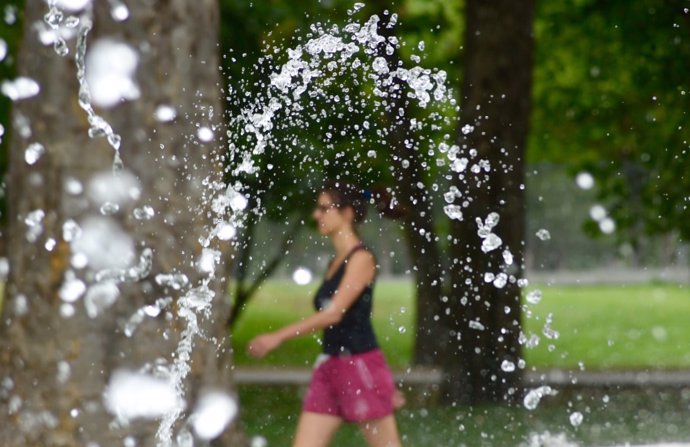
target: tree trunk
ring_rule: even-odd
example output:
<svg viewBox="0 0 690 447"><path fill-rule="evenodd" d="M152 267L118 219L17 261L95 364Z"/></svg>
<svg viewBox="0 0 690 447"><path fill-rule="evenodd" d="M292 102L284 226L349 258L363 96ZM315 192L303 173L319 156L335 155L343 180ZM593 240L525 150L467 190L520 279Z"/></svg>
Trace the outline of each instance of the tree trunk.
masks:
<svg viewBox="0 0 690 447"><path fill-rule="evenodd" d="M0 339L0 410L4 421L0 428L0 444L8 446L33 445L57 446L120 445L127 436L139 446L166 445L155 438L159 420L138 420L129 425L112 424L114 416L106 411L103 395L114 371L173 369L183 350L175 351L189 324L180 314L182 297L206 278L193 267L201 252L200 240L211 228L209 199L219 192L208 189L212 181L221 179L220 141L216 140L205 144L197 139L197 125L218 127L221 111L217 48L218 8L215 0L159 2L147 1L128 2L130 18L120 23L112 19L108 2L94 2L93 29L87 36L88 46L104 36L128 44L139 54L136 78L142 97L99 112L122 137L123 175L134 174L142 193L113 213L98 212L101 204L87 198L94 190L90 183L96 174L113 172L113 151L104 138L89 139L87 115L79 106L73 40L69 41L71 54L63 58L39 41L32 24L41 22L48 9L43 0L29 0L26 4L26 30L18 64L18 74L36 79L42 89L38 96L15 103L13 123L26 122L26 128L13 131L8 189L10 274L6 288ZM134 265L147 248L153 252L151 269L127 280L115 279L120 294L112 306L87 314L87 297L98 281L94 262L83 268L74 262L75 246L65 234L63 224L72 219L86 231L86 221L97 218L102 224L120 228L133 240L135 254ZM194 317L205 338L194 337L189 370L182 383L187 412L192 412L198 395L209 389L234 394L231 374L232 360L225 329L229 308L224 281L229 265L220 264L207 286L214 294L209 315ZM45 153L33 166L24 161L25 148L36 141L45 147ZM184 273L190 282L182 288L156 280L157 274ZM85 295L69 298L65 286L71 277L82 281L89 288ZM174 106L178 117L173 122L158 122L154 117L158 105ZM220 445L242 445L243 440L236 428L230 428L216 442ZM115 236L95 241L103 249L105 259L117 257ZM142 313L145 307L169 297L173 301L157 315ZM135 217L134 208L150 205L156 213L148 220ZM29 226L25 220L37 209L46 213L40 224ZM213 240L211 246L222 253L220 261L227 259L228 244ZM126 325L138 311L144 317L138 327Z"/></svg>
<svg viewBox="0 0 690 447"><path fill-rule="evenodd" d="M450 301L453 311L447 322L455 344L445 357L443 396L456 403L510 401L520 395L521 371L517 365L522 353L518 339L521 327L520 289L516 283L523 273L525 218L524 180L524 158L530 107L533 49L532 29L534 6L532 1L516 2L505 0L492 1L468 0L466 4L466 25L461 117L460 126L474 126L474 130L468 134L459 130L458 134L463 156L469 157L469 167L456 183L468 204L462 221L454 221L451 231L454 239L451 251L453 265L451 270L452 292ZM476 219L484 221L492 211L500 214L500 223L492 230L504 241L500 247L487 253L482 252ZM495 274L504 273L510 278L504 287L499 287L483 278L486 272ZM473 173L469 168L481 160L490 161L490 172ZM504 262L502 253L507 247L515 259L511 266ZM476 158L468 154L470 149L477 149Z"/></svg>

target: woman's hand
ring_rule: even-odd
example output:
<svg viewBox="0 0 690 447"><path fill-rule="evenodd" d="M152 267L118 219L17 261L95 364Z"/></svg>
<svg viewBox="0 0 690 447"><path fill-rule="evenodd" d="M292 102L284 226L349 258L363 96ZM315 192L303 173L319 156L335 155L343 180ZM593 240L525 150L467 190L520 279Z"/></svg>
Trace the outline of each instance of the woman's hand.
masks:
<svg viewBox="0 0 690 447"><path fill-rule="evenodd" d="M283 342L278 335L274 333L267 333L258 336L251 340L247 347L247 352L251 357L258 358L262 358L270 352L278 347Z"/></svg>

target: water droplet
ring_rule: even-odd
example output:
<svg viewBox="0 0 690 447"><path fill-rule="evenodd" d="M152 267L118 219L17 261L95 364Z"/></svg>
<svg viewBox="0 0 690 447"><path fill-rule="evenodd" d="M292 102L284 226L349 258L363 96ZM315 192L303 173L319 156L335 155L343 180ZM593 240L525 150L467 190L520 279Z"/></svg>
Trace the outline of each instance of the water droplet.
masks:
<svg viewBox="0 0 690 447"><path fill-rule="evenodd" d="M119 206L123 206L139 199L141 195L141 184L135 175L129 171L122 170L117 172L109 171L101 172L92 176L88 185L88 195L92 202L100 206L114 204Z"/></svg>
<svg viewBox="0 0 690 447"><path fill-rule="evenodd" d="M80 20L79 18L74 16L70 16L65 20L64 25L65 27L70 28L76 28L79 26Z"/></svg>
<svg viewBox="0 0 690 447"><path fill-rule="evenodd" d="M503 254L504 263L507 265L512 265L513 263L513 256L511 252L507 249L504 249L502 256Z"/></svg>
<svg viewBox="0 0 690 447"><path fill-rule="evenodd" d="M607 211L602 205L596 204L590 208L590 213L589 211L590 216L593 220L598 222L602 220L607 216Z"/></svg>
<svg viewBox="0 0 690 447"><path fill-rule="evenodd" d="M579 172L576 177L576 183L578 187L584 190L591 189L594 185L594 177L590 173L586 172Z"/></svg>
<svg viewBox="0 0 690 447"><path fill-rule="evenodd" d="M15 297L14 303L14 311L17 316L22 316L27 314L29 309L28 305L28 301L25 295L20 294Z"/></svg>
<svg viewBox="0 0 690 447"><path fill-rule="evenodd" d="M57 38L54 43L53 46L54 50L56 54L62 57L66 56L69 52L69 49L65 40L61 38Z"/></svg>
<svg viewBox="0 0 690 447"><path fill-rule="evenodd" d="M238 412L238 405L235 399L224 393L220 392L210 392L202 396L190 418L194 431L199 438L208 441L213 439L220 435L228 424L235 418Z"/></svg>
<svg viewBox="0 0 690 447"><path fill-rule="evenodd" d="M402 334L406 333L406 328L403 326L399 326L398 331L401 335Z"/></svg>
<svg viewBox="0 0 690 447"><path fill-rule="evenodd" d="M91 3L91 0L57 0L56 5L60 7L74 12L83 10L87 6Z"/></svg>
<svg viewBox="0 0 690 447"><path fill-rule="evenodd" d="M75 309L73 305L68 303L62 303L60 307L60 313L61 317L65 318L69 318L73 316L75 312Z"/></svg>
<svg viewBox="0 0 690 447"><path fill-rule="evenodd" d="M176 117L176 112L175 108L169 105L159 105L156 109L154 113L155 118L157 121L165 123L173 121Z"/></svg>
<svg viewBox="0 0 690 447"><path fill-rule="evenodd" d="M91 318L95 318L104 313L116 301L119 296L120 292L117 286L114 282L107 281L90 286L84 299L85 308L88 316Z"/></svg>
<svg viewBox="0 0 690 447"><path fill-rule="evenodd" d="M668 334L666 328L662 326L654 326L651 331L652 335L656 341L657 341L661 342L666 340L668 336Z"/></svg>
<svg viewBox="0 0 690 447"><path fill-rule="evenodd" d="M66 383L71 375L71 368L68 362L63 360L58 362L57 367L57 372L56 379L58 383L62 384Z"/></svg>
<svg viewBox="0 0 690 447"><path fill-rule="evenodd" d="M614 233L616 229L616 225L614 220L609 217L604 217L599 223L599 227L603 234L610 234Z"/></svg>
<svg viewBox="0 0 690 447"><path fill-rule="evenodd" d="M69 277L74 275L66 275L68 276L62 285L59 291L59 295L62 300L66 302L71 303L77 301L83 294L86 290L86 286L83 281L77 278Z"/></svg>
<svg viewBox="0 0 690 447"><path fill-rule="evenodd" d="M134 78L139 57L137 52L129 45L106 38L99 40L92 44L86 56L86 81L89 87L93 104L105 108L110 108L125 100L139 99L140 92Z"/></svg>
<svg viewBox="0 0 690 447"><path fill-rule="evenodd" d="M583 420L583 416L582 413L576 411L570 414L569 419L570 422L573 427L578 427L582 424Z"/></svg>
<svg viewBox="0 0 690 447"><path fill-rule="evenodd" d="M389 72L388 64L385 58L383 57L376 57L372 64L373 71L381 75L386 74Z"/></svg>
<svg viewBox="0 0 690 447"><path fill-rule="evenodd" d="M255 436L251 438L250 447L267 447L268 443L266 439L262 436Z"/></svg>
<svg viewBox="0 0 690 447"><path fill-rule="evenodd" d="M493 282L494 287L499 288L499 289L504 287L507 283L508 277L506 273L499 273L496 277Z"/></svg>
<svg viewBox="0 0 690 447"><path fill-rule="evenodd" d="M474 126L472 126L468 124L465 124L461 129L462 133L465 135L467 135L474 131Z"/></svg>
<svg viewBox="0 0 690 447"><path fill-rule="evenodd" d="M0 87L0 91L12 101L17 101L35 96L40 92L40 86L34 79L21 76L11 81L3 81Z"/></svg>
<svg viewBox="0 0 690 447"><path fill-rule="evenodd" d="M81 229L77 223L73 219L69 219L64 222L62 229L63 238L66 242L70 242L75 240L79 238L81 234Z"/></svg>
<svg viewBox="0 0 690 447"><path fill-rule="evenodd" d="M158 285L171 287L175 290L179 290L186 286L189 282L188 278L185 274L181 273L173 273L171 274L160 274L156 275L155 280Z"/></svg>
<svg viewBox="0 0 690 447"><path fill-rule="evenodd" d="M134 243L131 236L124 231L118 224L109 218L101 217L88 217L81 223L81 237L72 241L72 250L75 255L80 254L86 258L86 262L96 271L107 269L120 269L125 268L131 264L135 257Z"/></svg>
<svg viewBox="0 0 690 447"><path fill-rule="evenodd" d="M502 245L502 241L500 237L491 232L489 235L484 238L482 244L481 248L484 253L487 253L496 249Z"/></svg>
<svg viewBox="0 0 690 447"><path fill-rule="evenodd" d="M34 165L42 156L45 152L45 148L42 144L38 143L31 143L26 149L24 154L25 162L30 165Z"/></svg>
<svg viewBox="0 0 690 447"><path fill-rule="evenodd" d="M360 2L356 2L353 6L353 8L352 9L347 11L348 15L352 15L357 12L363 8L364 8L365 4Z"/></svg>
<svg viewBox="0 0 690 447"><path fill-rule="evenodd" d="M533 389L528 392L524 398L523 402L526 409L531 410L535 410L543 396L548 396L553 396L557 394L557 391L553 389L549 386L540 386L539 388Z"/></svg>
<svg viewBox="0 0 690 447"><path fill-rule="evenodd" d="M460 157L462 158L455 159L451 164L451 168L454 172L459 173L463 172L466 168L468 164L468 159L464 157Z"/></svg>
<svg viewBox="0 0 690 447"><path fill-rule="evenodd" d="M501 369L505 372L511 372L515 371L516 367L514 363L508 360L504 360L501 364Z"/></svg>
<svg viewBox="0 0 690 447"><path fill-rule="evenodd" d="M494 281L495 277L495 275L491 272L485 272L484 275L484 280L486 283L490 283Z"/></svg>
<svg viewBox="0 0 690 447"><path fill-rule="evenodd" d="M51 238L48 238L45 243L44 246L45 249L50 252L51 251L55 248L56 244L56 243L55 239Z"/></svg>
<svg viewBox="0 0 690 447"><path fill-rule="evenodd" d="M152 419L160 417L183 407L183 403L179 397L172 382L168 380L137 372L122 370L117 370L112 375L103 395L104 405L108 411L122 421L127 421L140 418Z"/></svg>
<svg viewBox="0 0 690 447"><path fill-rule="evenodd" d="M450 204L445 206L444 205L443 211L444 209L444 212L449 218L457 220L463 220L463 214L461 206L457 205Z"/></svg>
<svg viewBox="0 0 690 447"><path fill-rule="evenodd" d="M100 209L100 213L105 216L113 215L117 213L118 212L120 208L118 204L110 202L106 202L101 205Z"/></svg>
<svg viewBox="0 0 690 447"><path fill-rule="evenodd" d="M48 13L45 14L43 18L44 22L52 29L57 29L63 20L64 16L63 12L55 6L50 6Z"/></svg>
<svg viewBox="0 0 690 447"><path fill-rule="evenodd" d="M485 326L480 322L476 320L470 320L468 324L468 326L472 329L478 330L481 331L485 330Z"/></svg>
<svg viewBox="0 0 690 447"><path fill-rule="evenodd" d="M9 274L10 268L9 260L5 257L0 257L0 281L5 281L7 278Z"/></svg>
<svg viewBox="0 0 690 447"><path fill-rule="evenodd" d="M146 205L141 207L133 209L133 216L138 220L149 220L154 217L155 213L154 209L150 206Z"/></svg>
<svg viewBox="0 0 690 447"><path fill-rule="evenodd" d="M204 273L212 273L215 269L216 264L220 261L220 252L212 249L204 248L197 262L197 268L199 272Z"/></svg>
<svg viewBox="0 0 690 447"><path fill-rule="evenodd" d="M200 127L197 131L197 136L200 141L205 143L208 142L213 141L214 137L214 132L209 127L203 126L204 127Z"/></svg>
<svg viewBox="0 0 690 447"><path fill-rule="evenodd" d="M550 239L551 237L550 233L548 230L544 229L539 229L536 234L536 235L540 240L545 241Z"/></svg>
<svg viewBox="0 0 690 447"><path fill-rule="evenodd" d="M542 297L542 293L540 289L535 289L527 294L526 297L526 301L530 303L531 304L537 304L541 301Z"/></svg>
<svg viewBox="0 0 690 447"><path fill-rule="evenodd" d="M30 242L35 242L40 234L43 232L43 227L42 222L45 216L45 212L39 209L28 213L24 220L27 227L26 239Z"/></svg>
<svg viewBox="0 0 690 447"><path fill-rule="evenodd" d="M305 285L309 284L312 280L313 276L310 270L304 267L298 267L294 272L292 276L294 282L300 285Z"/></svg>
<svg viewBox="0 0 690 447"><path fill-rule="evenodd" d="M487 217L485 221L484 226L489 229L493 228L499 223L500 219L500 215L495 212L491 212Z"/></svg>
<svg viewBox="0 0 690 447"><path fill-rule="evenodd" d="M4 40L0 38L0 62L2 62L5 58L8 53L8 48L7 44Z"/></svg>
<svg viewBox="0 0 690 447"><path fill-rule="evenodd" d="M517 280L517 283L518 287L523 288L528 286L529 284L529 283L528 279L522 278L521 278Z"/></svg>
<svg viewBox="0 0 690 447"><path fill-rule="evenodd" d="M117 22L122 22L128 19L129 15L129 10L125 4L121 3L117 3L112 7L111 11L111 17Z"/></svg>

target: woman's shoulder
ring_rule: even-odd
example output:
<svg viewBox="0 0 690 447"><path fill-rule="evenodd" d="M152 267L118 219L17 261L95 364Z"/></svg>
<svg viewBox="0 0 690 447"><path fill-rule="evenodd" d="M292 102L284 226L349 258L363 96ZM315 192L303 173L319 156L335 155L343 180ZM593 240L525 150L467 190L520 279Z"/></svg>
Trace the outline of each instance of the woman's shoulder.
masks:
<svg viewBox="0 0 690 447"><path fill-rule="evenodd" d="M368 264L374 267L376 263L376 259L373 253L367 246L362 244L353 250L348 258L348 264L356 264L360 265L364 264Z"/></svg>

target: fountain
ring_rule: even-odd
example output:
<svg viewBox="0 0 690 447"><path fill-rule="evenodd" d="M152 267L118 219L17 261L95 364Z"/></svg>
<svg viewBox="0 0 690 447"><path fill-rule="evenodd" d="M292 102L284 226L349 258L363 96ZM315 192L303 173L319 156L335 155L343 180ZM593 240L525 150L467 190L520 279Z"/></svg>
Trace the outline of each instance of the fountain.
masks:
<svg viewBox="0 0 690 447"><path fill-rule="evenodd" d="M204 79L207 86L183 85L195 93L180 96L174 70L189 64L184 53L156 51L144 38L133 48L117 31L153 10L129 10L118 0L105 9L86 0L72 1L49 1L46 13L27 15L28 22L39 26L27 36L38 36L51 47L28 65L39 74L43 59L58 58L58 71L37 82L27 74L3 85L3 92L17 102L15 151L24 144L23 160L13 162L13 187L40 192L11 211L24 220L13 224L13 251L5 315L10 336L29 337L28 325L45 325L38 338L54 350L28 354L14 345L8 355L13 367L29 376L23 379L12 370L1 371L3 408L15 419L20 438L27 442L71 442L78 438L85 445L139 445L182 446L204 445L222 434L237 416L237 402L229 377L230 353L222 330L228 308L223 299L230 245L242 227L246 212L265 213L252 199L270 188L254 189L250 180L256 175L267 152L282 147L309 148L304 129L317 129L325 154L311 154L317 165L328 171L329 157L342 151L342 140L373 138L371 147L385 145L387 137L396 131L396 121L379 117L391 114L396 99L405 98L425 113L411 121L417 139L409 144L423 149L444 178L481 179L494 168L474 150L456 145L446 132L456 126L457 105L447 86L446 73L417 65L393 65L380 51L390 56L401 47L398 39L380 34L381 21L394 28L397 16L372 16L361 23L354 19L362 5L356 3L345 26L314 24L306 42L280 52L288 57L273 68L263 92L248 99L230 90L241 112L229 118L227 129L220 122L221 107L213 93L220 80L203 67L216 65L212 47L201 49L190 79ZM527 280L509 274L514 257L497 234L501 216L494 212L474 221L484 254L500 249L506 269L484 273L483 280L501 289L511 282L527 288ZM441 180L431 188L448 219L462 221L467 193ZM15 275L34 257L50 261L36 266L44 280L27 286ZM32 397L30 389L42 377L33 371L53 370L54 383L47 384L57 395ZM528 391L522 401L528 411L557 391L543 384ZM67 124L81 130L77 142L53 125L75 103L81 110L68 116ZM379 151L369 148L366 156L342 155L358 168L374 170ZM137 84L137 68L164 67L162 87L153 79ZM539 434L528 439L526 445L569 445L564 437ZM71 82L78 96L66 99L50 88L53 81ZM339 134L315 123L328 122L331 112L339 119L350 118ZM525 367L523 360L503 360L502 369L508 373ZM587 422L581 411L572 411L567 417L573 428ZM559 338L549 318L542 333L550 340ZM50 399L68 402L63 413L51 412ZM362 80L360 88L341 87L339 78ZM520 334L526 348L539 342L537 334ZM533 289L526 297L528 305L540 302L541 292ZM393 157L382 164L409 167L409 161ZM144 175L162 165L169 169L161 172L162 179ZM73 40L76 69L66 63ZM52 209L51 192L57 194L60 209ZM226 151L218 153L221 134L225 134ZM470 328L482 332L482 322L471 320ZM118 129L131 126L135 131L120 135ZM330 102L329 112L313 106ZM467 124L462 133L471 134L475 129ZM192 35L193 19L184 30ZM93 23L109 23L98 31ZM163 340L152 348L147 341ZM50 142L52 132L61 137ZM51 301L43 308L38 300ZM345 163L340 169L355 169ZM129 29L141 39L140 31Z"/></svg>

